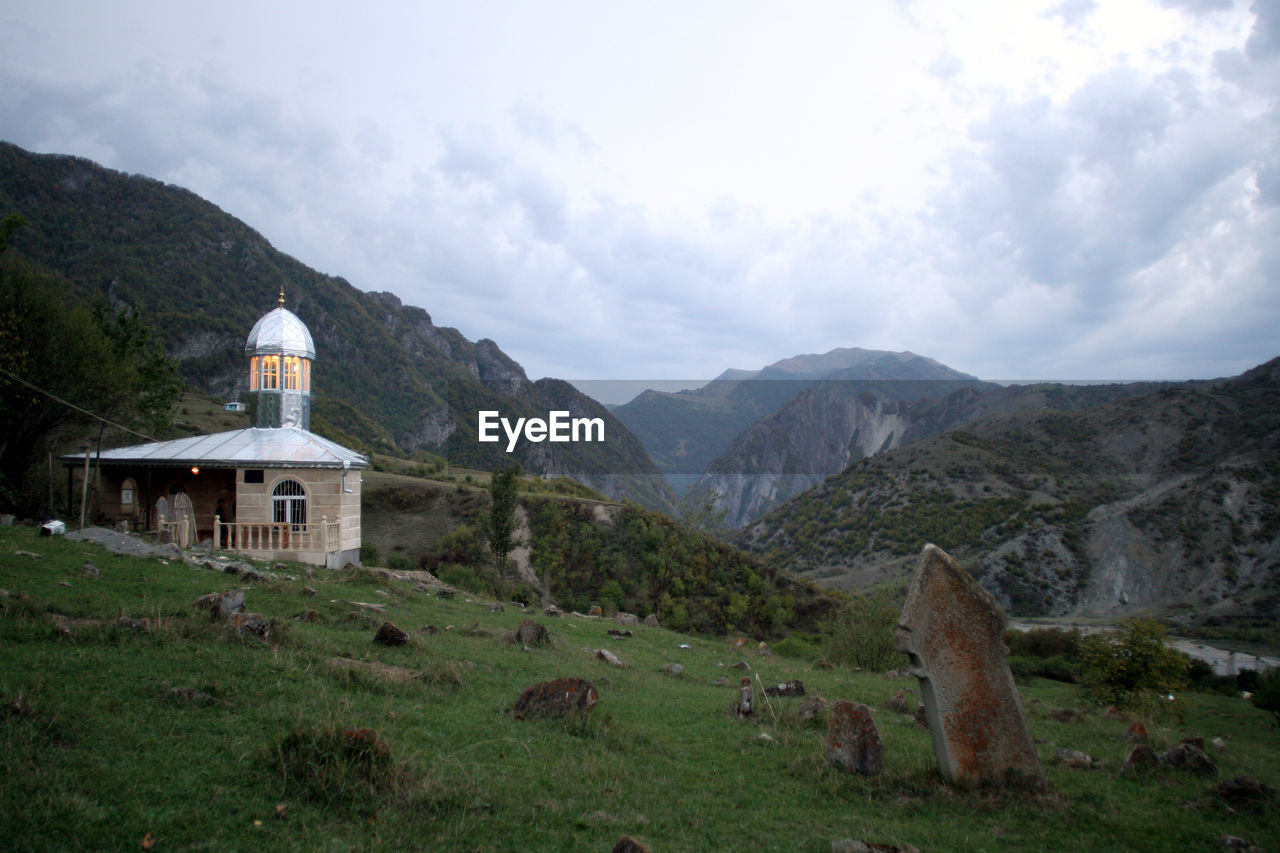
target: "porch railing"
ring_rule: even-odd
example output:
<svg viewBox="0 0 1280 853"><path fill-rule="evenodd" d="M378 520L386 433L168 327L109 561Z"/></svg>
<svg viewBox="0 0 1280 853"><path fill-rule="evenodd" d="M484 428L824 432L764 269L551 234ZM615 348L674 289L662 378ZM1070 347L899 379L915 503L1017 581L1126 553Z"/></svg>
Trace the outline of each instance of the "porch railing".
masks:
<svg viewBox="0 0 1280 853"><path fill-rule="evenodd" d="M340 549L340 520L329 521L326 516L318 523L297 524L284 522L224 522L215 514L213 531L215 547L221 549L251 551L321 551L332 554Z"/></svg>

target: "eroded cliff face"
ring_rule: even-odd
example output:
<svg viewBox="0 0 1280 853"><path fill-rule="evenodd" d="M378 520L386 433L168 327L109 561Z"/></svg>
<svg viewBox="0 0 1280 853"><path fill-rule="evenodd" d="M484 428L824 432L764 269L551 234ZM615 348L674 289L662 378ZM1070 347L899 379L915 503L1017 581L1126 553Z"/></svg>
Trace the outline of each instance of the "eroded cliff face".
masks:
<svg viewBox="0 0 1280 853"><path fill-rule="evenodd" d="M781 410L749 427L709 469L697 486L716 495L718 507L726 511L726 524L738 528L860 459L898 447L909 423L902 413L902 404L871 392L841 393L835 385L822 389L807 389Z"/></svg>

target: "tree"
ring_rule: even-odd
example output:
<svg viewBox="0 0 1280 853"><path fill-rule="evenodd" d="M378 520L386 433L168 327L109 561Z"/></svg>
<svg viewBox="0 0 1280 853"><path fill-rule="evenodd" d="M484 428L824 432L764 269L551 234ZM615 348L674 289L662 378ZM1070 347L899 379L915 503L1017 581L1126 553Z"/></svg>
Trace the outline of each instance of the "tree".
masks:
<svg viewBox="0 0 1280 853"><path fill-rule="evenodd" d="M0 264L0 498L19 504L24 511L32 509L40 500L26 488L31 464L44 455L44 449L73 429L108 421L133 429L159 430L168 424L169 413L182 388L175 368L142 316L110 311L103 303L91 309L67 301L65 284L6 256Z"/></svg>
<svg viewBox="0 0 1280 853"><path fill-rule="evenodd" d="M1088 696L1097 703L1133 707L1185 686L1188 669L1188 658L1166 644L1166 629L1164 623L1152 618L1135 618L1121 623L1118 631L1094 634L1085 638L1079 647L1084 668L1082 678Z"/></svg>
<svg viewBox="0 0 1280 853"><path fill-rule="evenodd" d="M513 548L513 540L518 481L523 469L517 464L513 463L502 470L493 474L490 479L489 488L491 503L485 527L490 549L494 555L500 578L505 574L507 557Z"/></svg>
<svg viewBox="0 0 1280 853"><path fill-rule="evenodd" d="M1260 709L1271 713L1280 724L1280 669L1271 668L1261 675L1257 686L1251 697L1252 703Z"/></svg>

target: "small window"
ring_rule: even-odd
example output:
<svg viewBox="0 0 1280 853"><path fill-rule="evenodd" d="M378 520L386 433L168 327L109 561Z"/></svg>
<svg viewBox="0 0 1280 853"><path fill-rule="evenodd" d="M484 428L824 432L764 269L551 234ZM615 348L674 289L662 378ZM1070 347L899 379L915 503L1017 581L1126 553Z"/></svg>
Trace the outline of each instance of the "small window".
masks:
<svg viewBox="0 0 1280 853"><path fill-rule="evenodd" d="M275 390L279 388L279 380L280 360L280 356L262 356L261 388L265 390Z"/></svg>
<svg viewBox="0 0 1280 853"><path fill-rule="evenodd" d="M246 469L244 472L244 484L264 484L264 471L261 469Z"/></svg>
<svg viewBox="0 0 1280 853"><path fill-rule="evenodd" d="M283 361L283 388L286 390L299 390L300 384L300 358L292 356L286 356Z"/></svg>
<svg viewBox="0 0 1280 853"><path fill-rule="evenodd" d="M250 391L257 391L259 388L260 379L259 372L259 356L253 356L250 360Z"/></svg>

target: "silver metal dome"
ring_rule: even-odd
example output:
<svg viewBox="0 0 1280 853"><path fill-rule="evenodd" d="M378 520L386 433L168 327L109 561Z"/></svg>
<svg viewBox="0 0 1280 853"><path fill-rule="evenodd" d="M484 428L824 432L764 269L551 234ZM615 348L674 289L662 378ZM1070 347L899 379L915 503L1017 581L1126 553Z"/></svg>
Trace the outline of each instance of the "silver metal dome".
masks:
<svg viewBox="0 0 1280 853"><path fill-rule="evenodd" d="M258 320L250 332L245 347L245 354L250 355L276 354L299 356L314 360L315 352L313 340L305 324L294 314L282 306L271 311Z"/></svg>

